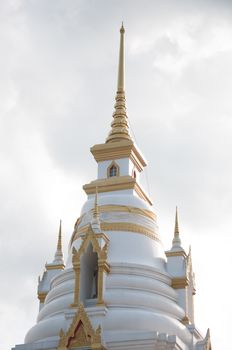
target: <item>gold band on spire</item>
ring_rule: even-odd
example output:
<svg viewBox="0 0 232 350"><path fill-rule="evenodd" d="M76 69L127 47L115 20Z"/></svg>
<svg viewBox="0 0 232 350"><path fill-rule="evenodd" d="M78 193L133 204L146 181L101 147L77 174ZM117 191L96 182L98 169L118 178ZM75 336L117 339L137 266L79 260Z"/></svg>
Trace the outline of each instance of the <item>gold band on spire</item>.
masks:
<svg viewBox="0 0 232 350"><path fill-rule="evenodd" d="M131 137L129 133L129 127L128 120L126 112L125 96L124 75L124 36L125 30L122 23L120 30L120 44L119 57L118 76L117 91L115 99L116 101L115 106L115 111L113 114L114 121L110 124L112 128L106 140L106 143L111 142L117 142L123 140L131 140Z"/></svg>
<svg viewBox="0 0 232 350"><path fill-rule="evenodd" d="M120 46L119 57L118 74L118 80L117 91L123 91L125 90L124 85L124 72L125 68L124 55L124 36L125 30L122 22L122 25L120 29Z"/></svg>

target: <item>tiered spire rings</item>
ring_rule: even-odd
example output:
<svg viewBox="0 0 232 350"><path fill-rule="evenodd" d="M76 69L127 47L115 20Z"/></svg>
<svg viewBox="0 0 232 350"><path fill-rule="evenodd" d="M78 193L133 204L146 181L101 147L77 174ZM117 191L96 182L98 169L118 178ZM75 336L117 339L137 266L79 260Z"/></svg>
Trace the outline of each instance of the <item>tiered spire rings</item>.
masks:
<svg viewBox="0 0 232 350"><path fill-rule="evenodd" d="M119 55L118 78L117 91L115 99L116 101L115 106L115 111L113 114L114 119L111 125L112 128L106 140L106 143L111 142L116 142L124 140L131 140L131 137L129 133L129 129L128 118L126 112L125 94L124 77L124 35L125 31L123 23L120 30L120 46Z"/></svg>
<svg viewBox="0 0 232 350"><path fill-rule="evenodd" d="M58 237L57 248L54 259L53 263L64 264L63 254L62 249L62 221L60 220L59 230Z"/></svg>
<svg viewBox="0 0 232 350"><path fill-rule="evenodd" d="M173 247L181 247L181 242L179 232L178 214L178 209L176 205L175 223L174 232L174 237L172 243Z"/></svg>

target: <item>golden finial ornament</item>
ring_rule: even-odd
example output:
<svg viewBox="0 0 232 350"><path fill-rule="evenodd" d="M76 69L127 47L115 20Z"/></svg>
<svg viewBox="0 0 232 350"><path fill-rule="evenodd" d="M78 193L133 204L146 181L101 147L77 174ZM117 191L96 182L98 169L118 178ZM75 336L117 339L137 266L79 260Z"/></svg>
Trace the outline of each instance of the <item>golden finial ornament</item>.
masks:
<svg viewBox="0 0 232 350"><path fill-rule="evenodd" d="M125 33L125 28L124 30L123 21L120 29L120 33L123 34Z"/></svg>
<svg viewBox="0 0 232 350"><path fill-rule="evenodd" d="M54 259L52 264L55 264L64 265L63 255L62 248L62 221L60 220L58 235L57 247Z"/></svg>
<svg viewBox="0 0 232 350"><path fill-rule="evenodd" d="M181 242L179 234L179 226L178 213L178 209L176 205L175 220L174 233L174 237L172 241L172 246L175 247L181 247Z"/></svg>
<svg viewBox="0 0 232 350"><path fill-rule="evenodd" d="M179 237L179 230L178 215L178 209L176 205L175 221L174 235L175 237Z"/></svg>
<svg viewBox="0 0 232 350"><path fill-rule="evenodd" d="M59 231L58 236L57 249L58 251L62 251L62 220L60 220Z"/></svg>

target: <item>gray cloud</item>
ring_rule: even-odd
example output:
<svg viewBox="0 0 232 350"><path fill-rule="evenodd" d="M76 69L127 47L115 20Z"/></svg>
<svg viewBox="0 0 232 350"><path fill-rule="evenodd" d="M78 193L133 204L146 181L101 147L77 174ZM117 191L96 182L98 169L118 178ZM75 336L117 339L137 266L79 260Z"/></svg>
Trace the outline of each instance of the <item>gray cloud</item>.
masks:
<svg viewBox="0 0 232 350"><path fill-rule="evenodd" d="M42 273L44 263L53 259L59 218L63 217L66 247L81 206L85 198L80 186L96 177L96 165L89 151L90 146L104 141L109 130L113 109L116 79L118 47L118 28L122 19L126 24L126 87L129 118L138 143L149 162L148 174L149 186L144 176L144 184L150 191L159 215L160 230L167 248L172 236L174 208L177 203L180 207L181 227L186 244L192 243L198 251L195 270L200 279L199 306L204 302L205 313L211 308L210 300L206 303L204 290L212 283L213 275L206 286L204 279L210 267L218 271L214 255L219 254L219 266L223 269L223 250L218 252L218 233L225 246L230 246L231 172L231 120L232 108L230 94L231 84L231 3L227 1L122 1L12 1L1 3L0 14L1 49L0 64L1 75L0 88L1 199L1 274L4 281L0 307L0 327L5 335L1 348L8 348L23 341L24 334L33 323L37 314L36 291L37 276ZM216 348L217 333L226 339L226 327L215 321L209 310L209 317L204 316L200 322L203 327L211 326ZM205 245L209 242L212 250L208 254L211 266L204 262ZM216 300L220 291L213 285L210 292L212 300ZM12 336L12 321L18 330ZM228 350L228 344L219 347Z"/></svg>

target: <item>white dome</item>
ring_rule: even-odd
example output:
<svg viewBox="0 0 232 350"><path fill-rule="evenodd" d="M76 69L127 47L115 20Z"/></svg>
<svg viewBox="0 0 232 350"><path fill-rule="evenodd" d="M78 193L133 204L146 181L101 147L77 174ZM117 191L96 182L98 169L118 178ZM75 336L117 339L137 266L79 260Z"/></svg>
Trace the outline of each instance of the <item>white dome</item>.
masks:
<svg viewBox="0 0 232 350"><path fill-rule="evenodd" d="M191 339L190 333L180 321L185 315L184 311L177 303L177 296L175 290L170 287L171 279L166 270L166 260L161 242L157 239L153 239L146 235L137 232L119 231L104 231L109 238L108 261L110 268L110 273L106 276L104 300L106 304L106 316L98 320L102 325L104 341L111 341L118 338L118 331L128 335L132 332L140 333L151 331L155 331L163 333L176 334L184 342L190 343ZM72 247L79 249L81 238L79 237L73 241L65 270L52 280L51 289L46 298L45 303L38 316L38 322L28 333L25 340L26 343L41 342L47 340L58 339L58 335L61 328L67 330L71 321L67 316L74 297L75 276L72 267ZM152 207L144 201L133 194L120 195L116 194L110 194L104 195L100 194L98 202L101 214L101 222L126 222L132 224L139 224L152 230L158 236L158 228L154 218L142 214L142 210L152 211ZM91 196L83 206L81 219L77 227L77 231L91 222L95 197ZM101 211L106 206L119 206L117 211L113 210ZM120 211L121 205L133 209L126 211ZM134 209L142 209L138 213ZM95 316L94 322L98 324Z"/></svg>

